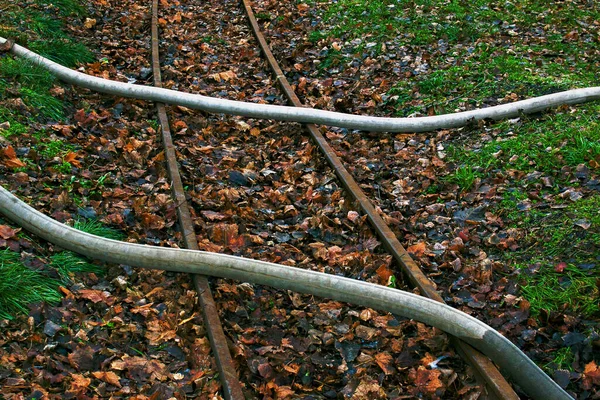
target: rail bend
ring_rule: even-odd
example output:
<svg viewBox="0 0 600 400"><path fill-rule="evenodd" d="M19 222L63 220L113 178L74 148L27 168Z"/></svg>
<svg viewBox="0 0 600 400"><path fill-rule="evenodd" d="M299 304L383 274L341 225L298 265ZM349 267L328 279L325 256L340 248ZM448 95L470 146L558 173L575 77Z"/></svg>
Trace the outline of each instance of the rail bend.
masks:
<svg viewBox="0 0 600 400"><path fill-rule="evenodd" d="M44 68L57 77L65 82L103 93L138 99L178 105L210 112L244 116L248 117L334 126L360 130L379 132L426 132L440 129L460 127L478 120L488 119L499 120L542 111L549 108L565 104L577 104L600 99L600 87L576 89L486 108L444 115L413 118L396 118L355 115L310 108L262 104L222 99L161 88L126 83L103 79L72 70L39 55L17 44L13 44L5 38L0 37L0 44L5 46L10 42L10 52Z"/></svg>
<svg viewBox="0 0 600 400"><path fill-rule="evenodd" d="M107 262L127 264L138 267L206 275L245 281L327 298L390 312L434 326L470 344L488 356L510 374L528 395L535 399L571 399L569 395L518 348L493 328L461 311L435 301L407 292L353 279L261 261L216 253L159 247L128 243L104 238L82 232L50 218L21 201L4 188L0 187L0 213L10 220L36 235L52 243L90 258Z"/></svg>

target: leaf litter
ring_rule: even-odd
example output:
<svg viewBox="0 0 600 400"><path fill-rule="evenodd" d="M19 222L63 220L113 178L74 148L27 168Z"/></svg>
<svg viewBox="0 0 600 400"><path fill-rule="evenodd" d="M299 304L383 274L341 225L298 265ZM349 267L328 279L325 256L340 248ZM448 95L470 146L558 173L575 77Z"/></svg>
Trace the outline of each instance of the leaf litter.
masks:
<svg viewBox="0 0 600 400"><path fill-rule="evenodd" d="M347 199L335 177L299 125L206 114L170 106L183 177L192 204L199 245L204 250L229 253L351 277L385 285L395 282L402 288L402 277L360 214ZM88 274L64 289L65 299L58 306L32 305L30 315L1 323L6 334L0 341L0 383L7 394L57 397L111 396L212 398L220 388L191 283L186 276L109 265L105 275ZM481 392L470 370L450 348L447 336L435 328L378 311L246 283L215 279L215 294L245 389L253 398L336 398L339 392L349 398L476 398ZM455 186L446 193L428 194L450 167L440 147L456 132L440 131L435 136L406 134L373 136L335 129L323 130L393 229L452 305L493 325L540 362L566 335L586 327L578 318L561 313L548 315L549 325L541 325L530 316L528 302L519 296L514 271L491 256L494 251L515 251L523 239L519 231L508 229L488 204L496 198L499 182L479 182L471 192L458 196ZM66 87L64 94L76 107L66 122L48 126L54 138L74 146L61 158L73 167L67 174L49 168L59 161L18 149L35 148L39 140L31 133L12 138L2 153L3 183L53 218L68 222L82 209L92 209L101 221L126 233L129 241L177 248L181 238L175 227L175 213L152 105L139 101L112 98ZM162 2L160 6L165 87L220 97L274 104L284 104L247 28L244 15L236 2L216 4ZM72 33L88 39L92 31L98 61L83 66L86 73L117 80L150 84L149 53L149 8L136 3L102 0ZM310 60L318 58L318 50L298 37L303 32L269 23L269 33L286 45L274 46L277 56L292 63L297 91L311 105L331 109L385 114L381 93L392 79L375 57L362 64L380 91L366 86L370 79L353 80L332 74L324 79L313 79ZM567 380L591 395L598 392L597 365L592 359L598 336L584 335L570 346L579 355ZM266 3L266 12L309 25L312 7ZM43 256L59 249L42 243L33 250ZM18 230L3 224L8 247ZM291 42L305 44L293 54L286 54ZM25 159L40 166L28 168Z"/></svg>

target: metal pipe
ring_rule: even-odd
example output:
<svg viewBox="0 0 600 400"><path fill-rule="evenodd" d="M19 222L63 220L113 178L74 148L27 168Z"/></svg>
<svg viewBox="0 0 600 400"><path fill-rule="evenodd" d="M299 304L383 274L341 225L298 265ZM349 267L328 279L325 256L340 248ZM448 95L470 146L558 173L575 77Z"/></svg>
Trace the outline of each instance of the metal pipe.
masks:
<svg viewBox="0 0 600 400"><path fill-rule="evenodd" d="M470 344L488 356L506 370L528 395L536 399L571 399L569 395L511 342L489 326L465 313L435 301L407 292L353 279L261 261L214 253L134 244L107 239L82 232L53 220L21 201L4 188L0 187L0 211L5 217L34 234L52 243L90 258L115 263L121 263L139 267L207 275L256 283L332 299L390 312L434 326Z"/></svg>
<svg viewBox="0 0 600 400"><path fill-rule="evenodd" d="M120 96L183 106L215 113L220 113L257 118L317 124L369 131L396 132L424 132L463 126L477 120L488 119L496 120L515 117L521 114L533 113L564 104L576 104L600 99L600 86L566 91L496 106L451 114L413 118L396 118L355 115L315 109L252 103L216 98L166 89L106 80L69 69L43 57L15 43L10 50L12 54L26 59L44 68L57 77L65 82L100 92ZM0 45L6 44L7 39L0 37Z"/></svg>

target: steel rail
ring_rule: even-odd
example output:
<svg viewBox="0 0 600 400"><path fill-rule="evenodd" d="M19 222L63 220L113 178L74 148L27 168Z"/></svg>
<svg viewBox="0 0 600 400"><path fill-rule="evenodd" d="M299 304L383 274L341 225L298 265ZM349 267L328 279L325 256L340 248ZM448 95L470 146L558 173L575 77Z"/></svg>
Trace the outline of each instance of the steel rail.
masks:
<svg viewBox="0 0 600 400"><path fill-rule="evenodd" d="M440 302L445 303L441 295L437 292L433 282L426 277L418 266L406 251L390 228L376 210L364 192L316 126L312 124L304 124L307 130L344 186L365 213L385 247L392 255L412 284L417 287L424 296ZM490 359L467 344L451 336L451 343L457 349L459 353L474 369L480 382L484 383L490 397L506 400L514 400L519 398L513 389ZM258 41L262 51L279 85L291 104L296 107L303 107L302 103L294 91L270 49L270 47L260 29L249 0L242 0L244 8L254 34Z"/></svg>
<svg viewBox="0 0 600 400"><path fill-rule="evenodd" d="M220 320L217 307L211 292L208 279L205 275L191 274L193 281L198 294L199 302L204 317L205 325L219 374L224 398L228 400L243 400L245 397L227 344L227 340ZM156 105L161 129L167 167L171 182L172 196L175 201L180 229L182 233L185 247L191 250L199 250L189 206L185 193L180 174L165 105L157 101ZM151 36L153 81L156 87L162 87L159 48L158 13L158 0L152 0Z"/></svg>
<svg viewBox="0 0 600 400"><path fill-rule="evenodd" d="M593 87L570 90L491 107L443 115L412 118L379 117L349 114L303 107L294 107L254 103L217 98L188 93L162 88L152 87L109 80L74 71L39 55L15 43L9 50L12 54L23 58L45 69L65 82L100 92L113 95L177 105L209 112L275 120L311 123L377 132L426 132L440 129L461 127L478 120L491 119L495 120L516 117L522 114L531 114L564 104L577 104L596 100L600 100L600 87ZM5 46L8 40L0 36L0 47Z"/></svg>

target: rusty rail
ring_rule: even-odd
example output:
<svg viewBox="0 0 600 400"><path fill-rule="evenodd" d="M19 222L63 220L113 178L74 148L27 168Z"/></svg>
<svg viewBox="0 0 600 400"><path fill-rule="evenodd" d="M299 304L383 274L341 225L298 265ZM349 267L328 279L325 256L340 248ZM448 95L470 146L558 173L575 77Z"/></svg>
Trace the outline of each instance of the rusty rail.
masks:
<svg viewBox="0 0 600 400"><path fill-rule="evenodd" d="M345 188L359 205L368 218L371 224L384 245L401 267L402 271L412 284L419 289L422 295L434 300L445 303L441 295L437 292L433 282L426 277L398 240L396 236L385 222L361 188L324 137L314 124L304 124L311 137L320 149L330 165L333 169ZM518 396L490 359L466 343L451 336L451 342L461 356L474 368L478 380L484 384L488 392L488 398L508 400L520 399ZM258 41L262 51L278 83L291 104L297 107L303 107L302 103L295 93L273 55L267 42L262 33L255 17L249 0L242 0L246 13L254 34Z"/></svg>
<svg viewBox="0 0 600 400"><path fill-rule="evenodd" d="M245 398L231 355L229 351L226 338L220 321L217 308L213 298L207 276L196 274L191 274L199 297L199 301L203 314L207 331L221 380L224 399L241 400ZM183 235L185 247L192 250L199 250L188 203L185 194L176 158L175 148L172 140L166 108L163 103L156 103L158 115L160 122L168 172L171 180L172 195L177 206L178 221ZM151 41L152 47L152 65L155 87L162 87L159 51L158 28L158 0L152 0L152 37Z"/></svg>

